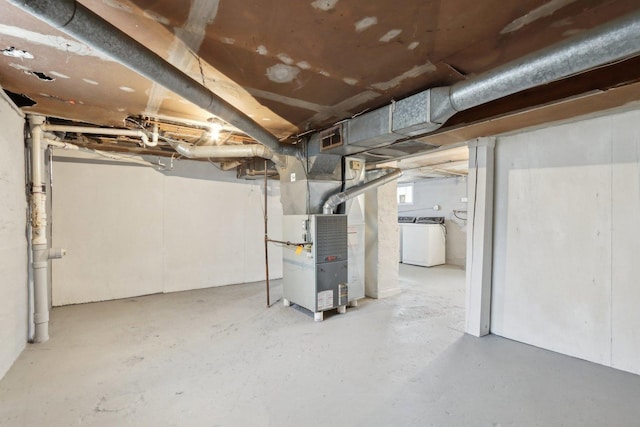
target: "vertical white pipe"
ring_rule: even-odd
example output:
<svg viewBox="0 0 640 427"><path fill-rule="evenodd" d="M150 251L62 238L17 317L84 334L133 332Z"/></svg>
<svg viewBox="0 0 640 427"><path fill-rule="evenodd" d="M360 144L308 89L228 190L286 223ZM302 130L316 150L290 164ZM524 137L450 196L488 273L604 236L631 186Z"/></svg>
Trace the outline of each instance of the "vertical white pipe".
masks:
<svg viewBox="0 0 640 427"><path fill-rule="evenodd" d="M45 119L41 116L29 116L29 121L31 133L31 170L32 174L31 201L32 250L33 254L32 260L34 283L34 319L35 325L34 342L39 343L49 340L48 327L49 320L48 279L48 256L46 202L46 187L43 181L44 161L42 146L42 127Z"/></svg>

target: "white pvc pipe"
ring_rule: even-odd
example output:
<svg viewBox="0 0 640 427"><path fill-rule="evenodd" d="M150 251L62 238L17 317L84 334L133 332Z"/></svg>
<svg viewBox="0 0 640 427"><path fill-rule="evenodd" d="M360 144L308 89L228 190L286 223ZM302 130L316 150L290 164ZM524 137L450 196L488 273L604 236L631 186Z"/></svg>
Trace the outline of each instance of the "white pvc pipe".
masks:
<svg viewBox="0 0 640 427"><path fill-rule="evenodd" d="M32 174L31 179L32 183L30 200L31 208L32 252L32 261L34 284L34 318L35 328L33 341L37 343L44 342L49 339L48 329L49 317L48 278L48 254L46 202L45 184L42 179L44 167L42 136L42 127L45 119L41 116L30 116L29 121L31 133L31 168Z"/></svg>
<svg viewBox="0 0 640 427"><path fill-rule="evenodd" d="M150 144L148 141L148 145L153 147L157 146L158 142L159 134L159 128L157 123L156 122L153 126L152 138L152 142Z"/></svg>
<svg viewBox="0 0 640 427"><path fill-rule="evenodd" d="M45 131L54 132L70 132L82 134L91 134L117 136L127 136L140 138L145 146L155 146L157 142L150 142L148 136L144 131L140 130L109 128L85 127L77 126L55 125L45 124L41 128Z"/></svg>

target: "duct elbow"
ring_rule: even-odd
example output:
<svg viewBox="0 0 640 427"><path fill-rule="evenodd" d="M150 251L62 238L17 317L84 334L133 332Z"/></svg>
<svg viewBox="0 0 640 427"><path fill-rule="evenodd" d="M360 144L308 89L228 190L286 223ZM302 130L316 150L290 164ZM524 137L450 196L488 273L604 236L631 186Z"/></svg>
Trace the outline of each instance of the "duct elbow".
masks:
<svg viewBox="0 0 640 427"><path fill-rule="evenodd" d="M343 192L338 193L331 196L326 200L323 206L323 214L333 214L336 207L345 202L362 194L367 191L381 186L398 178L402 175L402 171L399 169L392 169L392 171L381 177L355 187L353 187Z"/></svg>
<svg viewBox="0 0 640 427"><path fill-rule="evenodd" d="M430 120L436 126L436 129L444 125L447 120L453 116L457 112L461 110L454 105L452 94L452 87L441 87L430 89L430 110L429 114Z"/></svg>
<svg viewBox="0 0 640 427"><path fill-rule="evenodd" d="M177 153L185 157L189 158L193 158L195 157L194 148L185 144L179 143L173 146Z"/></svg>
<svg viewBox="0 0 640 427"><path fill-rule="evenodd" d="M274 155L271 149L263 145L255 145L251 147L254 154L254 157L260 157L266 159L272 159Z"/></svg>
<svg viewBox="0 0 640 427"><path fill-rule="evenodd" d="M323 206L323 214L329 215L333 214L337 206L346 201L347 199L344 197L345 193L338 193L328 198L325 202Z"/></svg>

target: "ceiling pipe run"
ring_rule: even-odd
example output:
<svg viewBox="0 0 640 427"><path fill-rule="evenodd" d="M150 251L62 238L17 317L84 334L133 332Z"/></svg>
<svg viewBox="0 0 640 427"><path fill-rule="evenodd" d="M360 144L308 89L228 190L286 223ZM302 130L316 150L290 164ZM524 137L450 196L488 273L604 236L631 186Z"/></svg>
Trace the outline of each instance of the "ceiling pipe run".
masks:
<svg viewBox="0 0 640 427"><path fill-rule="evenodd" d="M333 214L335 210L339 205L364 193L369 190L376 188L392 181L400 177L403 172L399 169L395 169L394 171L386 174L378 178L361 185L353 187L343 192L338 193L331 196L326 200L323 206L323 214Z"/></svg>
<svg viewBox="0 0 640 427"><path fill-rule="evenodd" d="M245 114L146 47L102 18L74 0L8 0L11 3L91 47L104 53L141 75L161 85L199 107L234 126L271 150L276 153L295 155L297 147L280 143L277 138L258 124Z"/></svg>
<svg viewBox="0 0 640 427"><path fill-rule="evenodd" d="M65 142L43 137L43 141L48 147L65 150L85 152L92 154L96 154L102 157L117 161L152 167L155 169L164 170L165 168L161 163L156 164L152 163L140 158L128 156L123 156L99 150L79 146Z"/></svg>
<svg viewBox="0 0 640 427"><path fill-rule="evenodd" d="M241 145L201 146L197 146L181 143L169 142L176 151L183 156L189 158L238 158L259 157L264 159L271 160L278 166L284 165L282 157L274 153L266 146L257 144Z"/></svg>
<svg viewBox="0 0 640 427"><path fill-rule="evenodd" d="M146 133L141 130L120 129L114 128L101 128L93 127L73 126L59 125L43 124L42 129L46 132L59 132L83 134L108 135L111 136L127 136L140 138L145 146L157 146L157 136L154 136L154 142L150 141Z"/></svg>
<svg viewBox="0 0 640 427"><path fill-rule="evenodd" d="M633 13L546 48L510 62L466 81L462 81L452 86L432 89L431 100L431 121L442 124L457 112L466 110L506 96L568 77L608 64L635 56L640 53L640 10Z"/></svg>

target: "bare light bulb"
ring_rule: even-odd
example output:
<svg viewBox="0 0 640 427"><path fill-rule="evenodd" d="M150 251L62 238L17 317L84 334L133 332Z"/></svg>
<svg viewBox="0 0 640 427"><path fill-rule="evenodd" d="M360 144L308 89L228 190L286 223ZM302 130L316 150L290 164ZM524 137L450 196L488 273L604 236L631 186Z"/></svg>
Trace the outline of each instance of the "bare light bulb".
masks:
<svg viewBox="0 0 640 427"><path fill-rule="evenodd" d="M222 125L218 123L211 123L209 127L209 132L213 141L218 141L220 137L220 133L222 129Z"/></svg>

